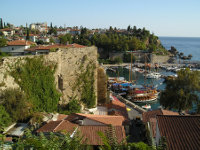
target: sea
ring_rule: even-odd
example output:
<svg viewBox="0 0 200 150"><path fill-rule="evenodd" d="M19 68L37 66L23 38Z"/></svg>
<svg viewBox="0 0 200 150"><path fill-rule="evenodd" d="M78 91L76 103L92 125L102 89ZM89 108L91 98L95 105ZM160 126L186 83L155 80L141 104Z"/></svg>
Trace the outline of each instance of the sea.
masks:
<svg viewBox="0 0 200 150"><path fill-rule="evenodd" d="M196 38L180 37L160 37L158 38L162 41L161 42L166 49L170 49L171 46L174 46L179 52L183 52L186 56L190 54L192 54L193 57L192 58L193 61L200 61L200 38ZM148 84L153 86L157 86L157 89L162 91L163 90L164 90L166 86L164 82L163 83L164 79L160 78L161 79L145 79L143 74L138 72L133 72L132 77L134 81L135 79L136 84ZM129 80L129 70L127 69L122 67L118 67L117 69L116 67L117 73L107 70L107 72L108 76L112 77L116 77L118 76L123 77L127 80ZM151 105L151 109L154 110L161 108L159 101L159 99L157 100L149 103L147 103ZM172 72L168 72L164 70L160 69L157 71L164 75L170 75L175 74ZM196 110L196 106L194 104L193 107L190 111L193 112ZM145 105L145 103L137 103L137 105L141 106Z"/></svg>
<svg viewBox="0 0 200 150"><path fill-rule="evenodd" d="M168 50L172 47L170 46L174 46L179 52L183 52L185 56L189 56L187 55L192 54L192 56L193 56L191 60L196 61L200 61L200 37L159 37L160 40L163 46Z"/></svg>

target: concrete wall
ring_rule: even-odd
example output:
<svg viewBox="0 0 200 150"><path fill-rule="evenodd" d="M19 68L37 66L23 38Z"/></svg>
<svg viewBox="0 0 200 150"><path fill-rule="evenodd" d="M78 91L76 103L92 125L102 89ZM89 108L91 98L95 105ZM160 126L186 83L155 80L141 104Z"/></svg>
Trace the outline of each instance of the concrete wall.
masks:
<svg viewBox="0 0 200 150"><path fill-rule="evenodd" d="M49 53L48 55L44 55L44 57L47 62L51 61L57 63L57 69L55 73L55 80L57 88L57 89L61 91L63 95L62 98L63 102L67 102L69 101L69 97L72 96L73 93L79 97L80 97L80 93L77 89L77 91L72 91L72 88L77 78L77 73L81 73L80 72L79 68L82 63L85 67L91 60L96 66L98 65L97 58L97 48L95 47L87 47L85 48L75 48L61 49L56 52ZM4 90L7 88L15 88L19 87L14 81L13 77L12 77L8 74L6 70L9 68L8 65L13 65L20 59L22 59L26 57L39 57L37 56L16 56L14 57L6 57L3 62L0 62L0 85L0 90ZM96 97L97 95L97 69L95 69L95 76L94 74L95 79L95 83L94 84ZM83 63L83 58L86 57L87 55L87 60ZM5 85L1 84L1 83L5 83Z"/></svg>

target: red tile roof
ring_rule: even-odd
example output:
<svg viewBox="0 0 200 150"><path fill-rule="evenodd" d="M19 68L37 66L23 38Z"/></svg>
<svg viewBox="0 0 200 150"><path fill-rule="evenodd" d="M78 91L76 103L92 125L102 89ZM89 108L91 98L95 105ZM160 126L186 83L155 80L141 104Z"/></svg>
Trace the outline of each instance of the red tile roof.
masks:
<svg viewBox="0 0 200 150"><path fill-rule="evenodd" d="M170 116L161 115L157 116L157 121L160 133L160 135L166 137L168 148L170 150L196 150L200 149L200 116Z"/></svg>
<svg viewBox="0 0 200 150"><path fill-rule="evenodd" d="M12 31L14 29L7 28L3 28L5 29L1 29L0 31Z"/></svg>
<svg viewBox="0 0 200 150"><path fill-rule="evenodd" d="M150 118L156 118L157 115L180 115L176 112L175 112L167 110L159 109L160 110L156 110L145 112L142 114L142 118L143 122L146 122L144 123L149 122Z"/></svg>
<svg viewBox="0 0 200 150"><path fill-rule="evenodd" d="M46 124L36 131L39 132L55 132L62 131L72 133L74 131L75 127L79 126L77 125L72 123L66 120L62 120L58 121L52 121Z"/></svg>
<svg viewBox="0 0 200 150"><path fill-rule="evenodd" d="M113 99L107 106L109 113L108 113L109 115L122 116L124 117L124 122L125 120L127 124L129 121L128 115L126 107L126 105L117 99L117 98L113 96L112 95Z"/></svg>
<svg viewBox="0 0 200 150"><path fill-rule="evenodd" d="M53 132L56 127L63 121L61 120L59 121L52 121L46 124L37 130L37 132Z"/></svg>
<svg viewBox="0 0 200 150"><path fill-rule="evenodd" d="M36 44L30 41L22 40L14 40L16 41L11 41L6 44L9 46L25 46L33 44Z"/></svg>
<svg viewBox="0 0 200 150"><path fill-rule="evenodd" d="M62 120L64 120L68 115L63 114L59 114L57 118L57 121Z"/></svg>
<svg viewBox="0 0 200 150"><path fill-rule="evenodd" d="M104 115L100 115L86 114L76 113L76 115L84 117L98 122L102 123L106 125L109 125L110 124L114 126L118 126L122 125L122 124L124 120L123 116L118 116Z"/></svg>
<svg viewBox="0 0 200 150"><path fill-rule="evenodd" d="M116 138L119 144L121 142L124 140L125 140L126 136L125 135L125 131L123 126L113 126L111 129L109 126L80 126L79 129L83 137L83 142L84 144L93 145L103 145L102 139L101 138L98 134L98 132L102 132L103 133L106 135L106 133L110 133L109 135L111 136L115 136L116 134ZM113 127L114 131L114 132L113 134L111 130Z"/></svg>
<svg viewBox="0 0 200 150"><path fill-rule="evenodd" d="M67 47L71 47L78 48L83 48L88 46L85 46L74 43L75 44L70 44L65 46Z"/></svg>
<svg viewBox="0 0 200 150"><path fill-rule="evenodd" d="M103 144L102 140L98 134L98 132L109 133L110 133L109 136L115 136L116 134L116 140L117 138L118 142L121 142L126 139L124 127L120 124L122 124L122 121L113 122L113 118L115 118L115 120L121 120L122 118L123 117L114 116L110 116L100 115L80 114L72 114L67 117L68 120L52 121L44 125L44 126L37 130L37 132L67 132L71 134L78 129L83 137L83 141L81 141L85 144L92 145L101 145ZM86 117L91 119L92 118L94 120L98 120L99 122L108 123L104 125L89 125L85 126L83 125L81 126L77 124L73 123L69 121L70 119L73 120L74 118L81 117ZM114 125L112 128L108 125L106 125L111 123L111 121ZM95 117L97 119L94 119L94 115ZM112 130L113 128L114 130L114 131Z"/></svg>
<svg viewBox="0 0 200 150"><path fill-rule="evenodd" d="M78 48L82 48L87 47L82 45L76 44L63 45L61 44L55 44L55 45L41 46L36 46L25 50L25 51L29 51L44 50L50 50L52 48L72 48L70 47Z"/></svg>

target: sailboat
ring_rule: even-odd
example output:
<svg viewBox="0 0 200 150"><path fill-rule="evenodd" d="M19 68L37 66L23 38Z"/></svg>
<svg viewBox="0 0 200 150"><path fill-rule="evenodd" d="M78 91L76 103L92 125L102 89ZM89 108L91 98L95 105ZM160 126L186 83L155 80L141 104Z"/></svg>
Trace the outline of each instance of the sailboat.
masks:
<svg viewBox="0 0 200 150"><path fill-rule="evenodd" d="M144 86L140 88L133 88L128 90L127 98L131 101L136 102L148 102L156 100L158 97L158 92L155 88L147 86ZM145 71L146 69L146 64L145 66ZM132 64L132 61L131 62Z"/></svg>

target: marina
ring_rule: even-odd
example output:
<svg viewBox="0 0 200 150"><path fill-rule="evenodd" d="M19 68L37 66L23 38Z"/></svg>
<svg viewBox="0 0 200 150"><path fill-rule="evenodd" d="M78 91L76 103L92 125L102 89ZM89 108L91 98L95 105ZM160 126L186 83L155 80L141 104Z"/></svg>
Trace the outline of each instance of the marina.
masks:
<svg viewBox="0 0 200 150"><path fill-rule="evenodd" d="M164 82L167 77L177 77L177 74L173 71L171 71L163 68L168 68L166 67L159 67L156 73L157 73L161 76L157 78L145 78L145 72L142 65L139 67L135 65L134 66L133 68L137 68L132 70L132 81L130 82L128 82L130 77L129 72L129 66L123 66L115 67L117 66L111 67L115 70L114 72L109 69L107 69L107 75L113 79L116 78L122 82L124 80L129 83L123 83L122 86L128 86L128 84L133 83L133 85L136 89L136 87L140 89L145 86L157 89L158 93L163 90L164 90L166 85L165 82ZM138 101L132 101L134 103L139 106L144 108L144 110L146 105L149 108L145 110L154 110L161 108L159 101L159 94L157 94L157 98L155 95L150 97L149 98L144 101L144 98L142 98L141 97L144 97L145 94L140 90L141 91L137 91L137 96L141 95L141 96L139 99L138 97ZM125 87L122 88L124 91L118 94L124 97L125 93ZM126 97L127 100L131 101L131 98L130 97ZM119 92L117 88L115 88L114 92ZM177 70L181 68L177 66ZM197 69L199 68L195 68L193 69ZM194 108L192 109L195 109L195 105ZM156 71L154 70L153 70L151 71ZM146 97L147 98L147 94Z"/></svg>

